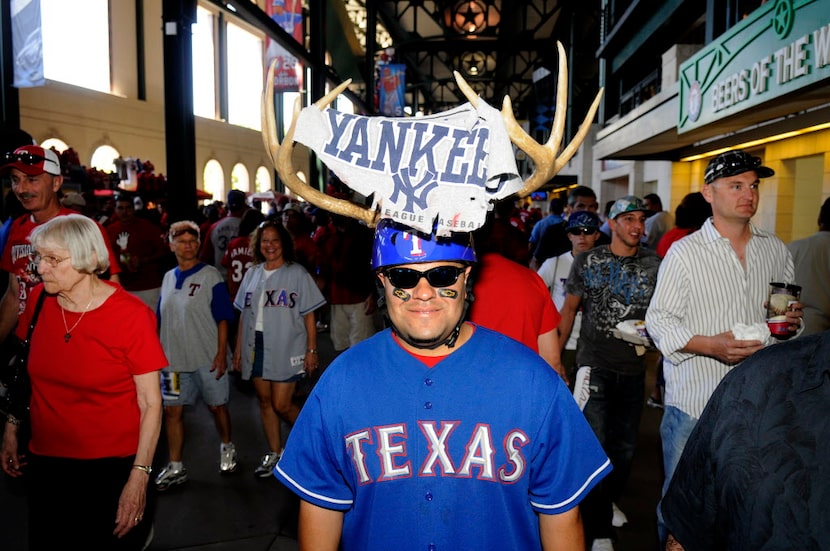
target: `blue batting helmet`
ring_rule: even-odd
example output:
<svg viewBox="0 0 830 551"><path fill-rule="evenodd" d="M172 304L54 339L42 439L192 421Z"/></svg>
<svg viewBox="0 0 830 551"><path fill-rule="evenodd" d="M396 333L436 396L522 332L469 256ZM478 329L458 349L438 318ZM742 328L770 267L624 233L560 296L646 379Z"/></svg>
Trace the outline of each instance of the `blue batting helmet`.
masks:
<svg viewBox="0 0 830 551"><path fill-rule="evenodd" d="M468 233L455 233L448 237L437 237L433 234L427 236L401 224L388 219L382 219L378 224L375 231L372 258L372 269L376 270L386 267L404 264L449 261L468 263L476 263L476 257L472 242L472 236Z"/></svg>

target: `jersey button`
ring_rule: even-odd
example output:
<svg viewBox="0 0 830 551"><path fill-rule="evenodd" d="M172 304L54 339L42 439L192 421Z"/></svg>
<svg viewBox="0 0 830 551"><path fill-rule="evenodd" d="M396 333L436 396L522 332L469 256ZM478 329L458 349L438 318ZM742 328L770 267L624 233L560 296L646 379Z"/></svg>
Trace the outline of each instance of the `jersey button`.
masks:
<svg viewBox="0 0 830 551"><path fill-rule="evenodd" d="M433 499L433 495L431 492L427 492L425 495L425 500L429 502L431 502Z"/></svg>
<svg viewBox="0 0 830 551"><path fill-rule="evenodd" d="M427 548L428 551L436 551L437 548L435 544L434 543L430 543Z"/></svg>
<svg viewBox="0 0 830 551"><path fill-rule="evenodd" d="M425 402L424 407L424 409L432 409L432 403L430 402Z"/></svg>
<svg viewBox="0 0 830 551"><path fill-rule="evenodd" d="M424 384L427 386L432 386L433 384L433 380L430 378L428 378L424 380Z"/></svg>

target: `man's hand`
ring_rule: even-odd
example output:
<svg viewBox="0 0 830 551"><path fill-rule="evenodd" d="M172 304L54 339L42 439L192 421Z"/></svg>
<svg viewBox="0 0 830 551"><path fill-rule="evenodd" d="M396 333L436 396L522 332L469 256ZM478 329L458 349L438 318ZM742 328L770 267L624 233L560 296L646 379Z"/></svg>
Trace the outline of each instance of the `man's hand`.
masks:
<svg viewBox="0 0 830 551"><path fill-rule="evenodd" d="M708 355L715 358L724 363L731 365L738 363L750 356L764 347L763 342L756 340L736 340L731 330L720 334L708 337L702 337L708 340Z"/></svg>
<svg viewBox="0 0 830 551"><path fill-rule="evenodd" d="M227 368L227 360L226 355L223 351L217 354L212 363L211 372L216 372L215 378L218 380L223 376Z"/></svg>
<svg viewBox="0 0 830 551"><path fill-rule="evenodd" d="M803 304L799 302L794 302L789 305L785 315L787 320L790 324L789 328L790 332L795 333L800 329L802 323L803 313Z"/></svg>

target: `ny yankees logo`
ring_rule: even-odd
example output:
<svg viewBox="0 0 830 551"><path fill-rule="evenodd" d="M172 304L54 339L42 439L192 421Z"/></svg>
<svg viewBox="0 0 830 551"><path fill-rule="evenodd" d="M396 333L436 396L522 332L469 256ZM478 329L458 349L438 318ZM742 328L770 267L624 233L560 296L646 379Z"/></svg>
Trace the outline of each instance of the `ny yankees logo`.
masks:
<svg viewBox="0 0 830 551"><path fill-rule="evenodd" d="M392 175L394 187L390 200L394 202L398 201L399 193L404 195L406 200L403 210L407 212L414 212L413 206L416 205L421 209L426 209L428 205L427 198L430 192L438 186L435 173L427 170L420 182L416 183L412 180L416 171L404 167L399 173Z"/></svg>

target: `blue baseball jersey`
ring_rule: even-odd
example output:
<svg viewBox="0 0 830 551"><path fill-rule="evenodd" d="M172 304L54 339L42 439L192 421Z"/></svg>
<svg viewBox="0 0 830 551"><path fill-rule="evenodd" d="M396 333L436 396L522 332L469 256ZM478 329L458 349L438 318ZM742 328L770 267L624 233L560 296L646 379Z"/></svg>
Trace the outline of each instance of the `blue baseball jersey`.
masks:
<svg viewBox="0 0 830 551"><path fill-rule="evenodd" d="M541 549L537 514L556 514L571 510L611 469L611 465L563 382L537 354L511 339L478 326L470 339L431 369L400 347L388 329L346 350L325 372L300 413L274 475L303 499L318 506L345 512L342 539L343 550Z"/></svg>

